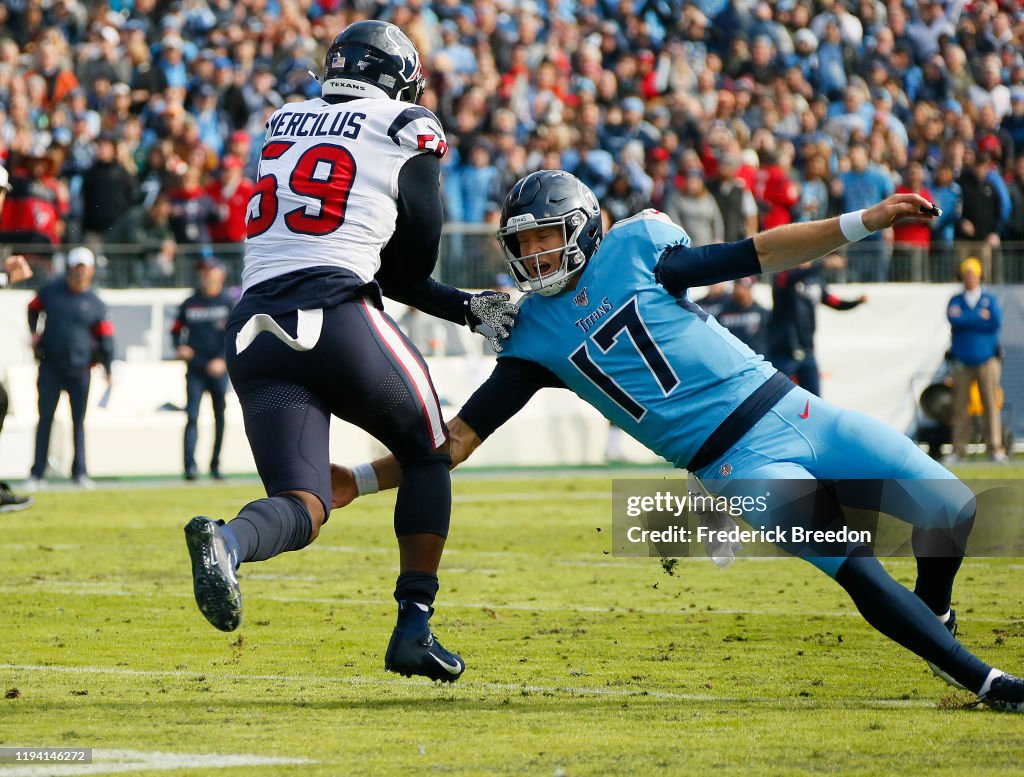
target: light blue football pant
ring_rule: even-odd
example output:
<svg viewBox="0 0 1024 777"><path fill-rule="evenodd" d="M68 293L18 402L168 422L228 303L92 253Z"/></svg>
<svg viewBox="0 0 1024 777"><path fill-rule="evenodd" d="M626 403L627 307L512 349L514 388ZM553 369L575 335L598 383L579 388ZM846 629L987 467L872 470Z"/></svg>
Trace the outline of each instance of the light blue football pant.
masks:
<svg viewBox="0 0 1024 777"><path fill-rule="evenodd" d="M970 489L905 436L865 414L836 407L797 386L753 426L735 446L718 459L695 473L710 493L727 497L770 493L765 511L745 513L744 520L755 529L781 528L834 529L845 526L842 507L881 512L920 528L949 529L974 517L976 502ZM863 545L859 543L820 545L777 543L787 552L799 556L833 577L851 553Z"/></svg>

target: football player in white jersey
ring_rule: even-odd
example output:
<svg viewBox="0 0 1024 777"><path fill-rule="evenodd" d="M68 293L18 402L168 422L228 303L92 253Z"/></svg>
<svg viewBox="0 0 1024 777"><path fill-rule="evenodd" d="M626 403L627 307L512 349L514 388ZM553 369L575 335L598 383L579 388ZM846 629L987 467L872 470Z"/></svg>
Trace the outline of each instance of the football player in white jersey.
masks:
<svg viewBox="0 0 1024 777"><path fill-rule="evenodd" d="M0 271L0 289L32 277L32 270L24 257L20 255L12 255L5 260ZM14 495L6 483L0 481L0 513L17 511L31 507L34 503L33 497ZM5 167L0 166L0 212L2 212L8 192L12 189L9 179L9 175ZM4 420L8 410L9 402L7 392L0 383L0 431L2 431Z"/></svg>
<svg viewBox="0 0 1024 777"><path fill-rule="evenodd" d="M186 527L197 604L212 625L229 632L241 621L241 597L235 571L241 562L260 561L310 544L327 518L332 503L328 445L331 414L361 427L388 447L402 464L403 480L395 508L395 529L400 551L400 571L395 592L400 614L385 657L386 670L453 682L465 669L464 661L433 638L428 622L438 587L437 570L449 525L451 503L448 432L423 357L382 309L381 294L486 334L498 351L516 312L507 295L488 292L474 296L432 280L443 223L439 160L447 150L444 132L432 112L416 104L425 86L419 56L412 42L394 25L378 21L353 23L334 40L326 55L319 98L285 105L268 119L256 190L248 207L243 296L229 320L225 336L229 373L243 409L246 432L268 497L247 504L229 524L197 516ZM368 466L359 477L374 477Z"/></svg>

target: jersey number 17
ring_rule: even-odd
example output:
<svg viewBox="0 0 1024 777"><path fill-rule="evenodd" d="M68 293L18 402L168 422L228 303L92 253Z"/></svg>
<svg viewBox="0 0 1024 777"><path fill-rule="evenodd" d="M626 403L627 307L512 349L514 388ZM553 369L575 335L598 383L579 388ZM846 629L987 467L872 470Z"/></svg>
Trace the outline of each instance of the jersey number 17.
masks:
<svg viewBox="0 0 1024 777"><path fill-rule="evenodd" d="M606 353L618 342L621 335L626 333L658 384L665 397L681 382L639 315L637 298L633 297L629 302L608 319L580 346L568 357L574 366L610 399L638 422L646 415L647 409L632 396L593 360L589 346L591 340L602 353Z"/></svg>

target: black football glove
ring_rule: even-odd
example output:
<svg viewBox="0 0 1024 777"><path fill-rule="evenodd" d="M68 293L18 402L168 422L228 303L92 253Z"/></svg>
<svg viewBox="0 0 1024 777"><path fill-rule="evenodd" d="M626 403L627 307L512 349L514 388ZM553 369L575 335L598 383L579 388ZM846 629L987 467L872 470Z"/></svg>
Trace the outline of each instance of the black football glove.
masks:
<svg viewBox="0 0 1024 777"><path fill-rule="evenodd" d="M466 322L473 332L480 334L488 340L496 353L503 350L498 340L509 337L509 330L514 324L518 309L516 305L509 301L511 297L505 292L485 291L469 298L466 302Z"/></svg>

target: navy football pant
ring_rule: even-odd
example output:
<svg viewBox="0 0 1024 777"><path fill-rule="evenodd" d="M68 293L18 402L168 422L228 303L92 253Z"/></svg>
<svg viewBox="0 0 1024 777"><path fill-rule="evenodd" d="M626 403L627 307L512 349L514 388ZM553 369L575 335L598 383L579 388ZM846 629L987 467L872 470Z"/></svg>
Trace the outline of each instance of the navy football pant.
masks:
<svg viewBox="0 0 1024 777"><path fill-rule="evenodd" d="M198 419L201 401L204 394L208 392L211 398L215 426L213 447L210 465L211 471L219 471L219 460L225 428L225 400L228 384L227 374L217 377L210 376L202 369L188 369L186 376L186 409L187 421L184 436L184 466L186 473L196 472L195 452L198 434Z"/></svg>
<svg viewBox="0 0 1024 777"><path fill-rule="evenodd" d="M269 496L296 489L316 494L330 513L329 428L332 414L363 429L384 444L403 466L403 483L396 512L396 530L399 534L426 531L446 535L450 513L450 485L447 469L450 459L444 449L448 434L426 364L392 319L367 300L356 300L323 310L319 336L309 324L319 312L303 311L306 321L301 327L297 312L265 318L262 330L238 353L243 325L231 325L225 333L228 372L243 410L246 431L260 476ZM427 470L429 477L408 476Z"/></svg>
<svg viewBox="0 0 1024 777"><path fill-rule="evenodd" d="M39 421L36 434L34 463L31 470L31 476L42 479L45 472L53 420L61 392L67 392L69 399L73 426L74 454L71 473L72 477L84 476L86 472L84 422L90 385L91 371L89 367L59 367L44 359L39 365L38 384L38 405Z"/></svg>

